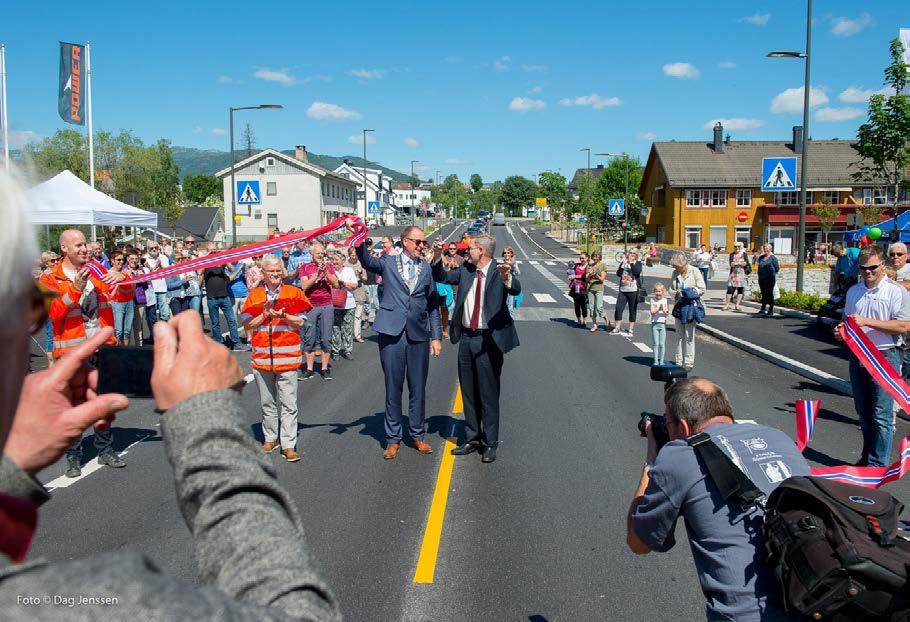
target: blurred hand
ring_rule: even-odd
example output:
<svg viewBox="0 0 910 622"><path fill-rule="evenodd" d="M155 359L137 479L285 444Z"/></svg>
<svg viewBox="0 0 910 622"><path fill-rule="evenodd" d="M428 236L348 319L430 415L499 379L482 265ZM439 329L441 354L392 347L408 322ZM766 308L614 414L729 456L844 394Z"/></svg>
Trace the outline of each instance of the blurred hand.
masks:
<svg viewBox="0 0 910 622"><path fill-rule="evenodd" d="M229 388L243 377L240 366L227 348L214 342L203 334L198 315L195 311L190 310L182 313L166 323L160 321L154 325L154 364L151 382L153 394L159 409L166 410L187 399L201 393Z"/></svg>
<svg viewBox="0 0 910 622"><path fill-rule="evenodd" d="M76 290L80 292L84 291L84 289L89 280L89 271L87 268L83 268L78 271L74 280L73 284Z"/></svg>
<svg viewBox="0 0 910 622"><path fill-rule="evenodd" d="M432 249L433 257L434 261L439 259L442 255L443 247L443 243L441 239L437 237L434 241Z"/></svg>
<svg viewBox="0 0 910 622"><path fill-rule="evenodd" d="M840 342L844 340L843 339L841 331L843 323L838 323L833 330L833 335L835 340Z"/></svg>
<svg viewBox="0 0 910 622"><path fill-rule="evenodd" d="M125 280L126 276L122 272L114 271L109 271L101 277L101 281L108 285L112 285L120 282Z"/></svg>
<svg viewBox="0 0 910 622"><path fill-rule="evenodd" d="M510 278L511 272L511 266L506 263L497 264L496 268L504 282Z"/></svg>
<svg viewBox="0 0 910 622"><path fill-rule="evenodd" d="M442 345L440 340L430 340L430 349L431 353L435 358L439 357L441 353Z"/></svg>
<svg viewBox="0 0 910 622"><path fill-rule="evenodd" d="M57 461L74 441L82 436L84 430L93 424L101 430L109 425L115 413L128 407L128 399L122 394L96 395L98 372L87 365L87 361L97 349L113 335L113 329L106 328L64 355L48 370L26 376L4 453L24 471L32 476Z"/></svg>

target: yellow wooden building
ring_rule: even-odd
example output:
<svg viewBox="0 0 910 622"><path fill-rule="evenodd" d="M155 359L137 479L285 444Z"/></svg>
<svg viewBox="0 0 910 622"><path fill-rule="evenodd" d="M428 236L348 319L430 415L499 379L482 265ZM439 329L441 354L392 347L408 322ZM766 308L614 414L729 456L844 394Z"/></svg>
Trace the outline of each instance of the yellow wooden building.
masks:
<svg viewBox="0 0 910 622"><path fill-rule="evenodd" d="M647 209L643 210L642 219L647 240L683 248L696 248L702 244L730 249L735 241L741 240L750 248L766 242L775 243L776 252L789 255L793 250L798 219L799 192L761 193L761 162L763 157L800 156L802 127L794 127L791 141L733 141L723 137L723 127L719 123L715 126L712 141L666 141L653 143L638 192ZM850 142L837 140L809 140L808 144L809 160L807 205L828 201L840 208L841 213L828 236L829 241L841 240L847 228L847 217L861 203L892 204L893 197L880 182L856 182L853 178L857 156ZM810 208L807 212L807 243L823 241L823 233Z"/></svg>

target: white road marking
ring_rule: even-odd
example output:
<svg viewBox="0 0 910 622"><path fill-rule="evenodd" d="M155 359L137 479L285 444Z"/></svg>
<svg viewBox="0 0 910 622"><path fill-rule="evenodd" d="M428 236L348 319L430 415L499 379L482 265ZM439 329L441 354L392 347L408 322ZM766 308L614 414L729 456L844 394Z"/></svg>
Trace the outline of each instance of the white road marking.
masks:
<svg viewBox="0 0 910 622"><path fill-rule="evenodd" d="M555 299L550 295L545 293L533 293L534 298L539 302L544 303L556 303Z"/></svg>
<svg viewBox="0 0 910 622"><path fill-rule="evenodd" d="M66 488L93 473L103 467L96 458L81 467L81 476L74 478L69 478L63 475L45 484L45 487L49 492L59 488ZM123 456L127 454L129 449L138 443L156 435L153 433L145 436L132 443L117 455Z"/></svg>
<svg viewBox="0 0 910 622"><path fill-rule="evenodd" d="M604 296L604 301L605 303L615 305L617 301L616 297L610 296Z"/></svg>
<svg viewBox="0 0 910 622"><path fill-rule="evenodd" d="M645 353L651 353L653 352L652 348L648 346L645 344L638 342L632 342L634 346L638 348L641 351Z"/></svg>
<svg viewBox="0 0 910 622"><path fill-rule="evenodd" d="M515 245L518 249L524 256L524 258L528 259L530 257L518 241L514 234L512 232L510 224L506 224L506 228L508 235L512 238L515 243Z"/></svg>
<svg viewBox="0 0 910 622"><path fill-rule="evenodd" d="M534 260L530 260L528 263L531 265L537 266L539 265L539 261Z"/></svg>
<svg viewBox="0 0 910 622"><path fill-rule="evenodd" d="M553 266L557 264L556 263L552 261L545 261L544 263L549 266Z"/></svg>

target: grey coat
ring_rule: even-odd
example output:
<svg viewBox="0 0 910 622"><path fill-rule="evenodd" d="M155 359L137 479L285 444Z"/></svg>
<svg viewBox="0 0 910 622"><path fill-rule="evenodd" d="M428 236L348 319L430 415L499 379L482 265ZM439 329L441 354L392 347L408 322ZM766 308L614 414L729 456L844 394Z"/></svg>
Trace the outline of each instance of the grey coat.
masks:
<svg viewBox="0 0 910 622"><path fill-rule="evenodd" d="M174 467L177 500L194 540L199 586L178 581L161 571L150 558L132 552L112 552L70 561L31 560L17 565L0 553L0 610L4 621L75 620L132 620L136 621L207 620L339 620L341 616L334 598L310 560L298 511L287 492L276 481L274 468L249 434L238 396L230 390L203 393L180 403L162 416L161 429L169 460ZM0 465L0 491L42 502L50 498L41 485L5 458ZM74 607L17 604L17 597L54 598L55 594L117 599L116 604L83 605Z"/></svg>

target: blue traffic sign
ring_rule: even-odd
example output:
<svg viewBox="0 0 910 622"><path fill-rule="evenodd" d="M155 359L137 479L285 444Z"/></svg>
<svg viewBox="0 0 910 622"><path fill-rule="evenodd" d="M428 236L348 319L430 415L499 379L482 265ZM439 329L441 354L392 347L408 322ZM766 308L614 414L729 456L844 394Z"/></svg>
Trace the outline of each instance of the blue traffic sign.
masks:
<svg viewBox="0 0 910 622"><path fill-rule="evenodd" d="M471 200L466 200L466 204L467 206L471 206L472 202Z"/></svg>
<svg viewBox="0 0 910 622"><path fill-rule="evenodd" d="M608 214L611 216L622 216L625 214L624 199L617 199L613 198L608 200Z"/></svg>
<svg viewBox="0 0 910 622"><path fill-rule="evenodd" d="M762 159L761 176L763 192L793 192L798 190L797 183L797 157L767 157Z"/></svg>
<svg viewBox="0 0 910 622"><path fill-rule="evenodd" d="M237 204L244 205L254 205L261 204L260 183L258 180L236 180L236 187Z"/></svg>
<svg viewBox="0 0 910 622"><path fill-rule="evenodd" d="M372 214L376 214L380 213L380 201L369 201L367 205L368 205L368 213Z"/></svg>

